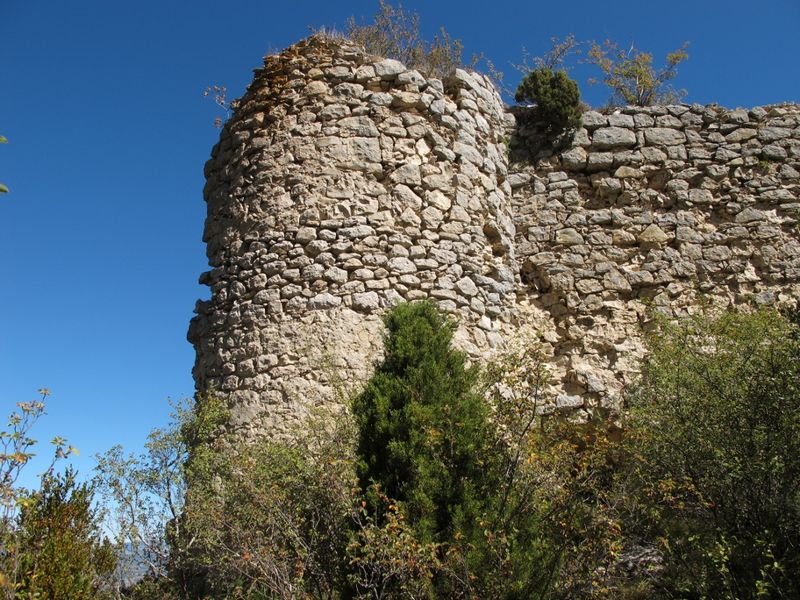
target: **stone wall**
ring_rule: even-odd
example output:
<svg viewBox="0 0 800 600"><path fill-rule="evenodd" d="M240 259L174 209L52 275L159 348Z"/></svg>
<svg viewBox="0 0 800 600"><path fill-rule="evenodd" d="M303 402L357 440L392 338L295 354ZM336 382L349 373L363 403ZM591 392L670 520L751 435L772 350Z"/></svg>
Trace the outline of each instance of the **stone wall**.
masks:
<svg viewBox="0 0 800 600"><path fill-rule="evenodd" d="M799 295L800 255L796 219L800 198L800 108L792 106L730 111L715 107L681 106L627 109L610 116L588 111L572 144L556 153L522 111L507 111L488 79L460 70L447 80L429 79L393 60L375 58L345 40L315 36L267 59L227 123L206 167L208 216L204 234L211 268L200 280L211 288L211 300L199 303L188 334L198 353L194 373L198 390L224 394L232 408L233 426L244 437L264 430L279 435L316 405L336 403L367 377L381 350L381 314L396 301L429 298L459 319L458 344L475 358L485 358L525 328L541 333L552 356L556 377L553 408L586 413L614 406L642 356L641 339L647 304L671 315L694 309L702 293L724 303L793 301Z"/></svg>
<svg viewBox="0 0 800 600"><path fill-rule="evenodd" d="M528 125L525 112L517 112L519 125L512 132L515 164L509 177L516 230L516 253L520 266L519 321L537 323L550 347L559 380L555 405L581 412L616 406L621 390L632 378L643 355L642 336L648 306L673 317L696 310L702 296L721 304L794 303L800 294L800 247L797 221L800 206L800 105L728 110L715 106L694 105L623 109L608 115L586 111L581 128L569 147L557 153L545 144L536 125Z"/></svg>
<svg viewBox="0 0 800 600"><path fill-rule="evenodd" d="M344 41L315 36L267 59L225 127L206 167L208 216L204 236L211 268L200 280L211 287L211 301L199 303L188 335L198 351L194 373L199 390L214 390L229 397L236 429L280 431L315 405L329 402L366 377L381 349L381 312L397 301L431 298L460 319L459 343L476 356L501 343L497 322L508 319L513 307L516 276L504 130L505 109L492 85L481 76L458 71L448 80L429 79L395 61L367 56L362 49Z"/></svg>

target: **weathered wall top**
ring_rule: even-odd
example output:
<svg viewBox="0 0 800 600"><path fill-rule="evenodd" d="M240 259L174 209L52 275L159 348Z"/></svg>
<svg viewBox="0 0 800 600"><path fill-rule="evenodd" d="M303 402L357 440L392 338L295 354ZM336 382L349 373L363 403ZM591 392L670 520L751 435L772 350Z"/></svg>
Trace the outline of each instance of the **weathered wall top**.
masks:
<svg viewBox="0 0 800 600"><path fill-rule="evenodd" d="M716 107L680 106L628 109L609 115L589 111L571 146L559 152L542 145L536 125L508 113L487 78L459 70L448 80L429 79L393 60L372 57L348 41L315 36L267 59L226 125L206 167L208 215L204 236L212 269L200 278L211 288L211 300L199 303L188 335L198 351L194 373L199 390L214 390L229 397L235 427L246 435L264 430L279 433L315 405L333 402L366 378L381 347L380 314L395 301L430 298L459 319L458 343L475 357L488 355L522 327L541 331L552 355L557 378L552 409L590 411L613 407L641 356L641 325L647 303L674 314L694 307L701 292L727 303L793 301L799 295L800 253L796 221L800 200L800 109L796 106L730 111ZM509 165L508 147L520 162Z"/></svg>

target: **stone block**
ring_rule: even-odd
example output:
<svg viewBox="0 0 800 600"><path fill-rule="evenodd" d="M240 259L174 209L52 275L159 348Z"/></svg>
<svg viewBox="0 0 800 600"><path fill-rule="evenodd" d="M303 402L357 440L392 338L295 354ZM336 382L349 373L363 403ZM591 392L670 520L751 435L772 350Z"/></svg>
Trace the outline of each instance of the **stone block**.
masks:
<svg viewBox="0 0 800 600"><path fill-rule="evenodd" d="M682 144L686 141L686 137L684 133L675 129L659 127L644 129L644 136L647 144L654 146L672 146Z"/></svg>
<svg viewBox="0 0 800 600"><path fill-rule="evenodd" d="M611 149L631 147L635 146L637 142L635 133L629 129L617 127L598 128L592 135L592 147L599 149Z"/></svg>

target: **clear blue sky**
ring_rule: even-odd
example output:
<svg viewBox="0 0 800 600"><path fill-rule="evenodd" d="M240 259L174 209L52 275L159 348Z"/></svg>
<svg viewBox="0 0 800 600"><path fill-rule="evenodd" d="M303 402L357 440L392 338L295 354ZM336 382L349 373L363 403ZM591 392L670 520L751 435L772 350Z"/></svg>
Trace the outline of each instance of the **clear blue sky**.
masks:
<svg viewBox="0 0 800 600"><path fill-rule="evenodd" d="M193 350L184 338L195 301L208 293L195 282L207 264L201 239L205 207L201 195L203 165L218 134L211 124L218 111L201 93L208 84L227 85L232 97L240 96L264 53L282 48L309 34L309 26L343 25L349 15L373 15L377 1L342 2L242 0L229 4L218 1L0 0L0 131L11 143L0 147L0 181L11 187L11 194L0 198L0 411L5 417L17 401L33 399L37 388L47 386L53 391L49 413L35 433L43 440L61 433L83 452L75 464L86 475L93 466L93 455L117 443L139 450L150 429L166 422L167 398L191 395ZM741 106L800 100L800 0L724 0L520 2L462 0L458 2L405 1L404 6L419 12L428 35L442 25L464 42L466 55L484 51L515 85L520 77L508 64L520 60L523 45L534 55L548 50L550 37L574 33L578 39L610 38L664 55L689 39L691 59L681 68L677 85L691 91L686 101ZM602 104L608 92L586 86L584 73L575 72L589 104Z"/></svg>

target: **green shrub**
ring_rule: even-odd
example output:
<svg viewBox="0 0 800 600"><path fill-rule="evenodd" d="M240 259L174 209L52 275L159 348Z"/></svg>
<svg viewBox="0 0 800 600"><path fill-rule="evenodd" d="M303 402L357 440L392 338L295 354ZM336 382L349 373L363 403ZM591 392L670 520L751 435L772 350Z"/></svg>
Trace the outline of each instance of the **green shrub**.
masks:
<svg viewBox="0 0 800 600"><path fill-rule="evenodd" d="M487 406L476 392L477 369L465 367L465 355L450 348L454 326L429 303L400 305L386 317L387 336L384 360L376 369L365 390L354 402L353 409L359 433L357 450L361 485L365 491L374 483L389 497L406 504L408 517L422 541L440 542L452 536L459 519L474 519L479 501L488 489L496 488L498 481L492 481L493 470L484 463L491 440Z"/></svg>
<svg viewBox="0 0 800 600"><path fill-rule="evenodd" d="M88 483L76 484L74 471L69 469L63 474L46 474L42 480L41 489L35 492L22 504L16 534L18 541L18 565L17 598L66 599L76 600L101 598L110 591L108 585L116 566L116 553L113 547L102 538L98 516L92 506L93 490Z"/></svg>
<svg viewBox="0 0 800 600"><path fill-rule="evenodd" d="M195 447L188 472L189 486L181 524L181 536L171 544L176 561L173 577L189 598L329 598L346 587L346 549L351 528L351 515L356 505L354 490L356 486L352 457L352 435L345 419L329 416L308 419L290 441L260 440L231 447L209 442L205 449Z"/></svg>
<svg viewBox="0 0 800 600"><path fill-rule="evenodd" d="M537 119L547 123L549 130L554 133L576 129L580 126L581 114L580 96L577 83L569 77L565 71L561 70L554 72L549 68L541 67L531 71L524 77L517 90L515 96L516 102L533 102L535 106L535 115Z"/></svg>
<svg viewBox="0 0 800 600"><path fill-rule="evenodd" d="M92 488L87 485L77 486L71 470L64 475L55 475L57 463L77 451L58 435L50 443L55 447L50 462L40 480L40 489L30 490L19 486L17 481L35 454L36 440L30 437L33 427L46 412L46 399L51 393L45 388L39 390L41 400L17 403L17 409L8 418L7 428L0 432L0 598L53 598L68 590L78 598L84 597L98 586L97 578L104 574L113 560L97 535L98 526L95 514L91 507Z"/></svg>
<svg viewBox="0 0 800 600"><path fill-rule="evenodd" d="M727 312L715 318L696 317L675 323L663 323L649 340L652 354L645 365L642 382L630 397L628 445L635 462L633 474L641 487L629 521L650 525L637 532L659 542L666 563L658 585L673 597L712 597L717 598L800 597L800 328L774 310L764 309L752 314Z"/></svg>

